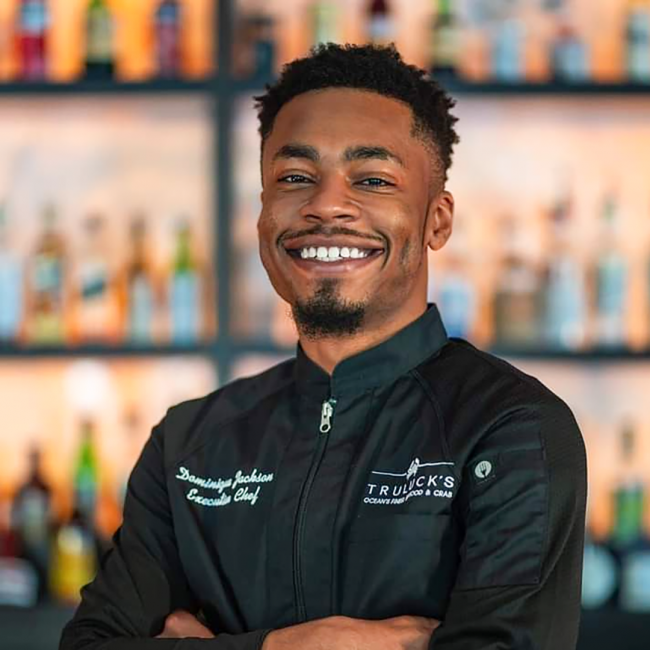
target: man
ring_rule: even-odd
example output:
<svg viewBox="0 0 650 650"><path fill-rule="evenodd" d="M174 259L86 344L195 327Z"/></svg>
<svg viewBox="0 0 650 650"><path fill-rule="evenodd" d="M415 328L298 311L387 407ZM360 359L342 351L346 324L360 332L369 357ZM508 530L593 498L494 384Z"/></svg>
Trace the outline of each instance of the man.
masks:
<svg viewBox="0 0 650 650"><path fill-rule="evenodd" d="M441 250L452 232L454 199L444 186L456 138L451 98L419 69L404 64L395 49L327 45L286 67L279 81L258 99L262 141L262 210L259 221L260 253L276 292L290 304L300 337L297 357L258 376L229 384L210 396L174 407L154 430L131 476L122 528L62 639L61 650L191 649L238 650L332 649L349 650L570 650L575 647L579 616L586 481L585 453L581 435L569 408L536 380L459 339L448 339L435 305L427 305L427 249Z"/></svg>

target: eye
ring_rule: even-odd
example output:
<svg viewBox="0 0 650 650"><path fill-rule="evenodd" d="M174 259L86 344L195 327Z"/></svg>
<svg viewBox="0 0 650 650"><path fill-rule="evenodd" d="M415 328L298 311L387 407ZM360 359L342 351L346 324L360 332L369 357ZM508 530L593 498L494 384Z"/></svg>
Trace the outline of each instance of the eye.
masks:
<svg viewBox="0 0 650 650"><path fill-rule="evenodd" d="M305 176L298 174L291 174L278 178L278 182L285 183L294 184L307 183L311 180Z"/></svg>
<svg viewBox="0 0 650 650"><path fill-rule="evenodd" d="M361 180L358 184L364 185L368 187L390 187L395 185L381 178L375 177L372 177Z"/></svg>

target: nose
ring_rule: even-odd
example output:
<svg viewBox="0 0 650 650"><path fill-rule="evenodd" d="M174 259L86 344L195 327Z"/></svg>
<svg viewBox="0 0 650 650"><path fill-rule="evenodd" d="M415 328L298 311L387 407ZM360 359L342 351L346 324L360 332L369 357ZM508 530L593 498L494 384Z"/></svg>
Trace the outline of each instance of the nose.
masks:
<svg viewBox="0 0 650 650"><path fill-rule="evenodd" d="M350 196L348 183L344 177L336 175L321 178L314 186L313 191L300 210L300 216L307 221L312 223L333 222L353 222L359 218L359 207Z"/></svg>

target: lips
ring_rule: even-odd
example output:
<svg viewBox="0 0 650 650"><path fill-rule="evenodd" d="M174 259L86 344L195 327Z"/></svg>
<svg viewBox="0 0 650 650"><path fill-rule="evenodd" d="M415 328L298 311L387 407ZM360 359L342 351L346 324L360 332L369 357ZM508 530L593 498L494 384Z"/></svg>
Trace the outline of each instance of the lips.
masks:
<svg viewBox="0 0 650 650"><path fill-rule="evenodd" d="M383 251L384 247L377 242L370 239L345 237L323 237L314 236L310 237L304 237L293 239L283 245L286 251L299 251L304 248L318 248L323 247L327 248L334 247L351 249L356 248L360 250L378 251Z"/></svg>

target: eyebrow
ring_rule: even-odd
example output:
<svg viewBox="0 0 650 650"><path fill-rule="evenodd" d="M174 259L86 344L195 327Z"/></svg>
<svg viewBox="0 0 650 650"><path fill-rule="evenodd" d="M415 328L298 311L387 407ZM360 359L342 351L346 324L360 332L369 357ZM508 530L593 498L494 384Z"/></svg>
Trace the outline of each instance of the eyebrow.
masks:
<svg viewBox="0 0 650 650"><path fill-rule="evenodd" d="M405 166L403 160L395 153L383 146L356 146L348 147L344 152L342 158L345 162L349 162L373 159L393 161L403 167ZM293 143L282 146L273 156L273 162L282 159L300 158L308 160L315 163L319 162L321 158L317 149L313 146Z"/></svg>
<svg viewBox="0 0 650 650"><path fill-rule="evenodd" d="M343 155L343 159L347 162L370 159L389 160L394 162L403 167L405 166L403 160L396 154L385 147L381 146L357 146L346 149Z"/></svg>

